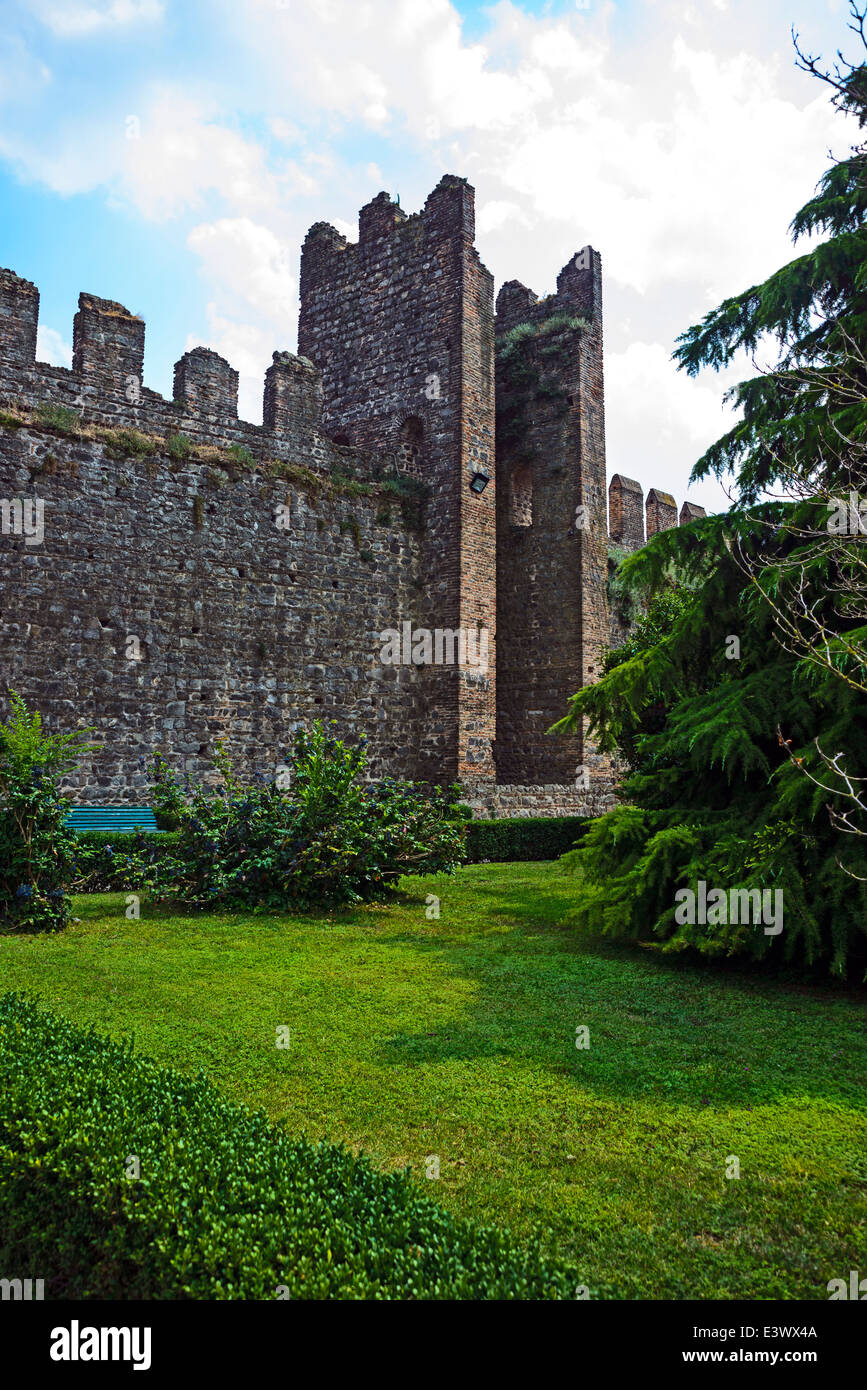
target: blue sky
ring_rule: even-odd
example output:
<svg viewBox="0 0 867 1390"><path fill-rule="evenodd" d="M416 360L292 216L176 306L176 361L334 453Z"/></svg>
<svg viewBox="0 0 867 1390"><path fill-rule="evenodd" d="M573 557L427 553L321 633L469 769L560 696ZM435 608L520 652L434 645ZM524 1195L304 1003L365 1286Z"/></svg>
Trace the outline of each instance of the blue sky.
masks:
<svg viewBox="0 0 867 1390"><path fill-rule="evenodd" d="M6 0L0 47L0 263L35 281L41 292L40 357L67 362L79 290L118 299L147 320L145 384L169 394L174 360L197 342L216 348L241 372L241 414L260 419L262 378L273 349L296 346L298 256L307 225L326 219L354 237L358 207L384 187L413 212L445 171L467 175L477 190L477 246L498 283L516 277L545 294L571 253L589 241L602 252L605 282L609 472L620 471L685 498L693 459L731 423L719 404L723 389L746 370L687 381L669 361L674 337L726 295L752 284L793 254L786 227L826 166L828 148L842 156L855 134L831 109L824 88L795 68L790 36L793 23L809 50L831 56L840 44L854 56L844 0L534 0L488 6L439 0L245 0ZM689 496L714 509L726 503L720 488L710 483L689 488Z"/></svg>

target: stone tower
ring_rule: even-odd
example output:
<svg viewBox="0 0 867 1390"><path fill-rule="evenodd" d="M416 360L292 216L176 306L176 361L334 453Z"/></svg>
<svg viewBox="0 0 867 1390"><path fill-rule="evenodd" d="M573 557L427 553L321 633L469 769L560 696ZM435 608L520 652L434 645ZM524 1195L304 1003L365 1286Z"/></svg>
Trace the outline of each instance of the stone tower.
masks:
<svg viewBox="0 0 867 1390"><path fill-rule="evenodd" d="M424 546L425 583L412 612L395 613L395 629L408 619L417 628L486 632L487 670L455 665L432 666L424 673L425 733L419 753L419 774L442 780L462 778L493 780L496 709L495 605L496 551L494 485L473 489L494 471L493 281L474 248L474 191L464 179L444 175L419 214L409 216L383 192L360 210L358 244L350 243L327 223L312 226L302 249L299 351L322 372L324 427L337 442L391 453L400 468L424 480L431 488Z"/></svg>
<svg viewBox="0 0 867 1390"><path fill-rule="evenodd" d="M518 281L506 282L497 297L496 444L498 493L497 620L498 648L497 773L499 782L519 784L575 784L577 768L588 763L582 737L548 737L545 731L564 714L570 694L598 677L601 656L608 640L601 266L600 255L588 246L569 261L558 276L556 293L541 300Z"/></svg>

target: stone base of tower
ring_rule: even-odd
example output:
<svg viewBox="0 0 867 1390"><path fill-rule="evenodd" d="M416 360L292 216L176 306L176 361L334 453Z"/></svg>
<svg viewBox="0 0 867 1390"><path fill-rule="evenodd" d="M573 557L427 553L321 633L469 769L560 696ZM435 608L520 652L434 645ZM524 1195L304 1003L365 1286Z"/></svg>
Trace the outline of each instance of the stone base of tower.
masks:
<svg viewBox="0 0 867 1390"><path fill-rule="evenodd" d="M591 818L611 810L616 805L616 789L620 779L613 775L592 780L589 788L583 791L570 784L517 785L486 783L462 783L461 800L472 808L475 819L492 819L579 816Z"/></svg>

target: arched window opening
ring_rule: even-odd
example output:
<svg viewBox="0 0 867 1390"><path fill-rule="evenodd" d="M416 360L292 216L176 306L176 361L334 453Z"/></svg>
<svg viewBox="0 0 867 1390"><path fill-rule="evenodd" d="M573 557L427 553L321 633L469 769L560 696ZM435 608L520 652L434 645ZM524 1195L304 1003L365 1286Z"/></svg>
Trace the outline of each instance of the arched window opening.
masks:
<svg viewBox="0 0 867 1390"><path fill-rule="evenodd" d="M423 472L424 456L424 428L422 420L417 416L410 416L403 423L401 427L398 450L398 468L413 477L421 478Z"/></svg>
<svg viewBox="0 0 867 1390"><path fill-rule="evenodd" d="M526 527L532 526L533 520L533 488L532 471L528 465L520 465L512 471L510 483L510 521L512 525Z"/></svg>

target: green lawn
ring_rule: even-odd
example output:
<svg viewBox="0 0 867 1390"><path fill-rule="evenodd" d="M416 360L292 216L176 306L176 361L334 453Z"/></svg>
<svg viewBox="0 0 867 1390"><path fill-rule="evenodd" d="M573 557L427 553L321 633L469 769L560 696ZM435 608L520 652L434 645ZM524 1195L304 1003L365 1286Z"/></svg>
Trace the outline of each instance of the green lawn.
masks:
<svg viewBox="0 0 867 1390"><path fill-rule="evenodd" d="M826 1297L828 1279L867 1273L867 1142L864 1002L853 993L792 985L577 938L564 920L576 886L554 863L468 866L454 878L406 880L402 902L317 918L169 917L143 907L141 921L126 919L122 894L78 899L82 922L56 937L0 937L0 988L33 989L54 1010L116 1036L133 1032L140 1050L174 1066L204 1070L226 1093L263 1106L295 1132L344 1140L385 1167L408 1164L430 1193L460 1213L508 1225L518 1233L541 1227L557 1251L575 1260L593 1297ZM425 894L441 896L441 919L426 920ZM426 1180L424 1159L439 1155L440 1180ZM590 1050L575 1049L576 1026L590 1028ZM725 1178L730 1155L740 1158L740 1179ZM275 1046L280 1025L291 1030L288 1050Z"/></svg>

